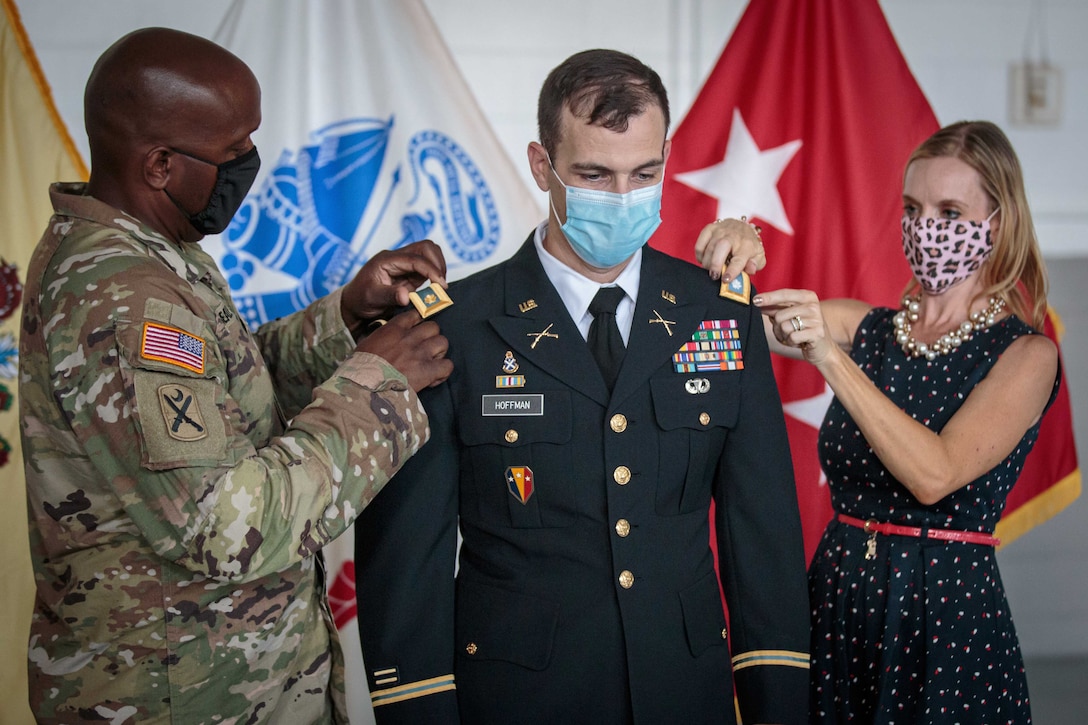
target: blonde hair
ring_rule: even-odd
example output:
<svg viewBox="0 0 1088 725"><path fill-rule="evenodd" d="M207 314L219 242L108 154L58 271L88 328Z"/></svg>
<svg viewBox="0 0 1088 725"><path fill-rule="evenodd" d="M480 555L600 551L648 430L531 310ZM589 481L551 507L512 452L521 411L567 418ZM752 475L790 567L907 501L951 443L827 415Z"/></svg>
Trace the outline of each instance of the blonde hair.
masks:
<svg viewBox="0 0 1088 725"><path fill-rule="evenodd" d="M991 211L997 209L997 230L992 236L993 250L983 270L986 287L980 296L1002 298L1013 313L1041 330L1046 317L1048 281L1045 268L1026 197L1020 163L1011 143L999 127L989 121L961 121L940 129L917 148L908 160L907 167L917 159L952 157L965 162L979 174L983 189L992 203Z"/></svg>

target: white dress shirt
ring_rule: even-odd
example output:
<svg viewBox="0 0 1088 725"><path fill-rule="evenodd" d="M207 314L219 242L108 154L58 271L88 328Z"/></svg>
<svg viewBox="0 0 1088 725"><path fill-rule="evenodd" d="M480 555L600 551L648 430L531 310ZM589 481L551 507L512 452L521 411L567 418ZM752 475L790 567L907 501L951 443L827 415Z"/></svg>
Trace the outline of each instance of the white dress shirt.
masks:
<svg viewBox="0 0 1088 725"><path fill-rule="evenodd" d="M544 271L555 288L584 339L587 339L593 316L587 309L600 287L621 286L626 294L617 307L616 320L625 347L629 339L641 275L642 248L636 251L615 281L604 285L585 277L551 255L542 245L548 222L546 221L537 227L534 237L534 243Z"/></svg>

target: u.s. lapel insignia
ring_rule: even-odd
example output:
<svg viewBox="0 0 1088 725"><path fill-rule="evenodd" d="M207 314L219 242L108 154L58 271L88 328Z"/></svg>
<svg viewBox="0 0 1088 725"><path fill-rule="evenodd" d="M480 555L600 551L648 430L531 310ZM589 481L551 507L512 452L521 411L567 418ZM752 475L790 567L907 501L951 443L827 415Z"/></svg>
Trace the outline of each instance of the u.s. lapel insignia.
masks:
<svg viewBox="0 0 1088 725"><path fill-rule="evenodd" d="M512 375L519 369L519 365L513 355L512 351L507 350L502 365L503 371L509 374L496 376L495 383L496 388L505 388L524 387L525 383L525 376L521 375Z"/></svg>
<svg viewBox="0 0 1088 725"><path fill-rule="evenodd" d="M163 385L158 388L159 398L168 436L179 441L188 442L200 440L208 436L208 432L201 415L194 391L186 386L172 383Z"/></svg>
<svg viewBox="0 0 1088 725"><path fill-rule="evenodd" d="M530 468L525 466L513 466L507 468L505 472L505 477L508 490L514 498L524 505L526 504L534 491L533 474Z"/></svg>
<svg viewBox="0 0 1088 725"><path fill-rule="evenodd" d="M535 349L535 348L542 338L551 338L558 339L558 334L550 332L551 329L555 323L549 323L545 329L539 332L526 333L528 334L525 336L534 338L531 344L531 349Z"/></svg>
<svg viewBox="0 0 1088 725"><path fill-rule="evenodd" d="M426 318L452 305L452 301L444 289L438 285L430 283L425 287L410 293L409 299L422 317Z"/></svg>
<svg viewBox="0 0 1088 725"><path fill-rule="evenodd" d="M674 294L665 290L661 290L661 298L667 301L674 305L676 304L676 298Z"/></svg>
<svg viewBox="0 0 1088 725"><path fill-rule="evenodd" d="M673 335L671 326L676 324L676 322L664 319L657 310L653 310L655 317L649 320L649 324L660 323L664 327L670 337Z"/></svg>
<svg viewBox="0 0 1088 725"><path fill-rule="evenodd" d="M723 281L720 286L719 296L728 299L744 304L750 304L751 285L749 276L741 270L740 274L728 282Z"/></svg>
<svg viewBox="0 0 1088 725"><path fill-rule="evenodd" d="M525 313L537 307L537 304L534 299L530 299L519 303L519 312Z"/></svg>
<svg viewBox="0 0 1088 725"><path fill-rule="evenodd" d="M674 370L679 373L737 370L744 370L743 354L737 321L732 319L725 320L703 320L693 334L691 340L683 345L673 356ZM698 389L694 392L705 392Z"/></svg>

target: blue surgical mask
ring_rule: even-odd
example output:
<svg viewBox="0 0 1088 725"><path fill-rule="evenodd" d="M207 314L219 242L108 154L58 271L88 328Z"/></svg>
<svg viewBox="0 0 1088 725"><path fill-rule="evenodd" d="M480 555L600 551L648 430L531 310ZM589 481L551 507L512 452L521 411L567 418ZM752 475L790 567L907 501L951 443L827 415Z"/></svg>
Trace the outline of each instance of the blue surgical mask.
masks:
<svg viewBox="0 0 1088 725"><path fill-rule="evenodd" d="M600 269L611 268L625 261L647 242L661 222L660 212L662 191L662 183L630 191L623 194L566 185L552 166L553 174L564 184L566 196L566 221L561 228L572 249L587 264Z"/></svg>

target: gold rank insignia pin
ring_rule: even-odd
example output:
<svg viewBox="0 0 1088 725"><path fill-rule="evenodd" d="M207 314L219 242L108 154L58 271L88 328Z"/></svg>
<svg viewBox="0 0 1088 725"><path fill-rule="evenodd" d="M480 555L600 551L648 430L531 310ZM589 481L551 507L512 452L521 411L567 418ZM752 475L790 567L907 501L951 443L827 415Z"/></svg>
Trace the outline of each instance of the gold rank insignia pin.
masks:
<svg viewBox="0 0 1088 725"><path fill-rule="evenodd" d="M430 282L428 285L409 294L409 299L422 317L426 318L452 305L452 301L444 289L440 286Z"/></svg>
<svg viewBox="0 0 1088 725"><path fill-rule="evenodd" d="M719 295L721 297L739 302L746 305L750 303L751 286L749 276L743 270L738 276L728 282L722 281L720 288Z"/></svg>

